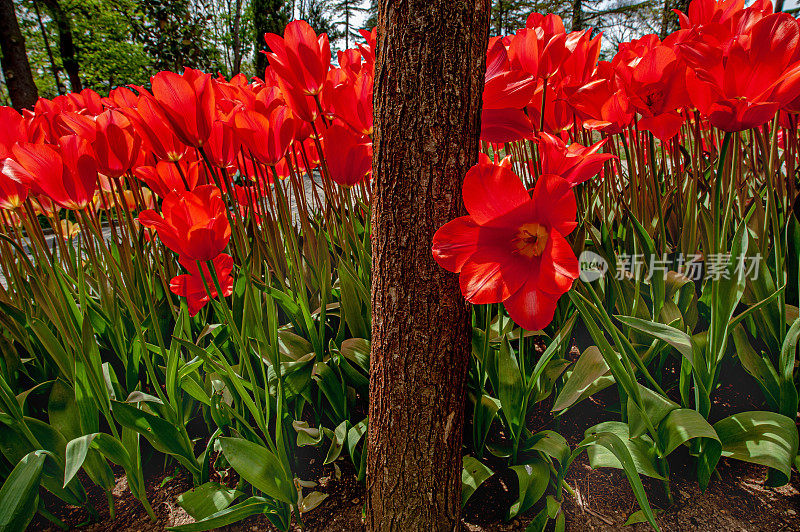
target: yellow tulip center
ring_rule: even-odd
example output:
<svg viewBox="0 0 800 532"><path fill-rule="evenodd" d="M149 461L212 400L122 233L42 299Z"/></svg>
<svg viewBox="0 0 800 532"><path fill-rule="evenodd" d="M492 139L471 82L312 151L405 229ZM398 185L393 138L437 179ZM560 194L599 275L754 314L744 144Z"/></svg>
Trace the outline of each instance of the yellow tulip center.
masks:
<svg viewBox="0 0 800 532"><path fill-rule="evenodd" d="M544 226L537 223L527 223L522 225L513 241L513 245L518 253L531 260L534 256L541 256L547 243L548 238L548 234Z"/></svg>

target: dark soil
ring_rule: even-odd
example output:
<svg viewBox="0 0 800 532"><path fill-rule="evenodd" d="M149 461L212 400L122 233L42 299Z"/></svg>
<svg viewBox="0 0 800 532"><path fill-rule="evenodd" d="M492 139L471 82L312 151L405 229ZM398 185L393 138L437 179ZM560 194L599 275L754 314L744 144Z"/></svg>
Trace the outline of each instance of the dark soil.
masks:
<svg viewBox="0 0 800 532"><path fill-rule="evenodd" d="M663 531L800 531L800 476L795 471L788 486L774 489L764 485L766 468L722 458L718 467L719 476L713 478L704 494L697 484L693 462L682 447L670 456L672 505L667 504L662 484L643 477L649 500L658 513L657 520ZM161 467L152 467L146 474L147 493L159 520L151 522L139 502L130 495L124 476L120 475L114 492L116 519L110 520L105 497L98 488L89 488L90 498L100 513L100 519L90 523L85 510L60 506L52 498L45 500L50 510L72 527L91 532L116 531L128 532L162 530L166 527L193 522L176 502L177 496L192 487L191 478L184 472L171 466L166 472ZM632 532L650 530L646 523L622 527L629 516L639 509L624 473L614 469L592 470L584 453L573 463L566 480L576 493L574 498L565 495L566 530L628 530ZM348 458L338 460L335 465L322 466L322 457L315 449L304 448L299 458L301 479L315 481L317 486L303 491L318 491L329 495L320 505L303 516L305 531L346 532L363 530L364 485L356 480L354 470ZM514 477L499 471L477 490L464 509L463 522L465 531L523 531L541 507L541 501L525 515L508 522L504 521L505 512L513 500L517 485ZM533 407L529 421L532 431L555 427L573 446L580 441L586 428L604 420L619 419L613 412L616 393L613 388L585 400L554 422L550 409L552 397ZM735 383L717 389L712 421L737 412L762 408L760 393L749 376L734 367L722 382ZM231 531L274 530L265 518L258 516L225 528ZM29 530L57 530L38 516ZM227 479L228 485L235 484L235 479Z"/></svg>

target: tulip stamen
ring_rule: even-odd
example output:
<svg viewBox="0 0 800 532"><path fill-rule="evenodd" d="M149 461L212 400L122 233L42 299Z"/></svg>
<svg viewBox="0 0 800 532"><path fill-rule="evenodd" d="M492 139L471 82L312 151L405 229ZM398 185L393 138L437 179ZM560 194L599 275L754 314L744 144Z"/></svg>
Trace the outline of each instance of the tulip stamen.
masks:
<svg viewBox="0 0 800 532"><path fill-rule="evenodd" d="M535 257L541 256L548 241L548 234L546 229L543 225L536 223L526 223L520 227L513 241L514 246L517 252L528 259Z"/></svg>

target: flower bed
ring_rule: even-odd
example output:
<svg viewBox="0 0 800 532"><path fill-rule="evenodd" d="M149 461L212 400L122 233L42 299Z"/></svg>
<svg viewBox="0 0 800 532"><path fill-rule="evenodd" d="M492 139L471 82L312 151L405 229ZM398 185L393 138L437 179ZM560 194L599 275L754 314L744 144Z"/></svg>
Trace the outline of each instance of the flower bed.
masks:
<svg viewBox="0 0 800 532"><path fill-rule="evenodd" d="M2 478L0 525L23 530L37 512L58 525L62 517L50 511L54 498L97 515L86 487L103 490L114 517L115 464L125 474L130 494L155 518L143 464L157 458L177 465L193 486L176 501L195 521L174 530L207 530L259 514L282 531L323 502L328 494L302 475L305 446L329 467L345 462L358 481L364 480L370 340L370 181L375 30L355 49L341 51L333 68L328 37L295 20L282 36L267 35L270 64L263 79L222 79L191 69L155 74L149 87L122 87L103 98L90 90L38 102L33 113L0 108L0 313L3 356L0 371ZM611 61L600 61L601 38L588 31L567 33L558 16L531 14L524 30L489 40L479 159L462 184L466 214L441 227L432 238L433 259L459 276L463 296L472 304L473 337L462 502L491 477L517 480L502 517L530 516L532 530L565 524L564 497L576 497L569 466L585 452L591 467L622 469L640 508L632 517L657 527L651 499L671 505L670 462L686 454L699 490L711 484L721 457L764 466L767 487L786 486L797 463L797 367L800 224L796 213L800 93L800 23L762 0L746 8L741 3L695 0L680 20L682 29L662 40L652 35L621 45ZM535 432L529 413L548 405L547 424L582 411L589 399L602 398L605 416L581 427L582 439L569 442L553 423ZM724 410L715 399L731 375L758 390L760 400Z"/></svg>

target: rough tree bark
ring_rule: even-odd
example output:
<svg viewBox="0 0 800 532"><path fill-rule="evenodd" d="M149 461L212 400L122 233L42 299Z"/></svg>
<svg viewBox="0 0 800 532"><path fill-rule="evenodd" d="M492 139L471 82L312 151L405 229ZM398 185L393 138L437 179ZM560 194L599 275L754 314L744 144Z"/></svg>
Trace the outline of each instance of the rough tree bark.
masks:
<svg viewBox="0 0 800 532"><path fill-rule="evenodd" d="M68 14L64 12L59 0L43 0L45 6L56 24L59 40L58 44L63 66L69 80L72 92L78 92L82 90L82 85L79 73L80 69L77 49L74 43L71 23Z"/></svg>
<svg viewBox="0 0 800 532"><path fill-rule="evenodd" d="M288 20L286 12L285 0L252 0L253 20L253 32L255 47L255 60L256 76L263 77L268 62L266 56L263 51L267 47L263 38L265 33L273 33L282 35Z"/></svg>
<svg viewBox="0 0 800 532"><path fill-rule="evenodd" d="M236 0L232 27L233 41L233 56L232 75L236 75L240 73L243 53L242 49L240 32L241 24L242 0Z"/></svg>
<svg viewBox="0 0 800 532"><path fill-rule="evenodd" d="M662 40L666 38L666 36L680 28L677 15L672 10L677 9L685 13L688 13L689 0L665 0L662 12L662 18L659 36Z"/></svg>
<svg viewBox="0 0 800 532"><path fill-rule="evenodd" d="M49 37L43 22L40 9L39 9L37 0L33 0L33 4L38 23L48 57L58 94L66 94L66 89L62 83L59 74L59 70L55 62L54 56L51 49Z"/></svg>
<svg viewBox="0 0 800 532"><path fill-rule="evenodd" d="M579 31L584 29L583 2L582 0L572 0L572 22L571 31Z"/></svg>
<svg viewBox="0 0 800 532"><path fill-rule="evenodd" d="M0 0L0 50L2 54L2 68L13 107L19 110L33 107L38 98L38 91L33 79L29 62L27 57L24 38L20 30L14 7L13 0Z"/></svg>
<svg viewBox="0 0 800 532"><path fill-rule="evenodd" d="M431 246L434 230L463 213L461 186L465 173L477 160L490 5L489 0L381 0L375 78L375 131L373 165L372 233L372 337L367 475L367 528L371 531L455 531L460 524L461 456L466 373L470 351L469 311L459 289L457 276L438 267L432 258Z"/></svg>

